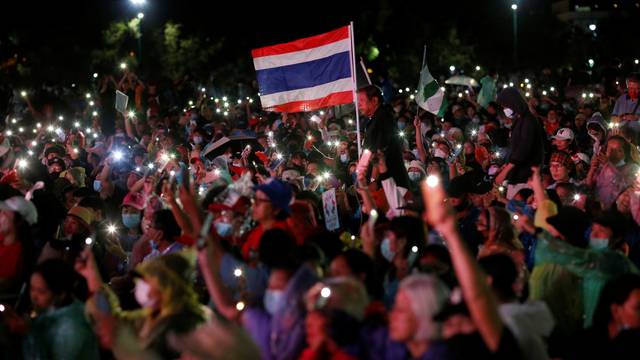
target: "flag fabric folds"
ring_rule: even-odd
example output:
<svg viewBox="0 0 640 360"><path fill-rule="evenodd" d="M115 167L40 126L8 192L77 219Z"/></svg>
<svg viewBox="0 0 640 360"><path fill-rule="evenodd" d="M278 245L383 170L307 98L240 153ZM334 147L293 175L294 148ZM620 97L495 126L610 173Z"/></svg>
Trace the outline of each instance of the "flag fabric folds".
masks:
<svg viewBox="0 0 640 360"><path fill-rule="evenodd" d="M420 73L420 77L416 99L417 104L423 109L434 114L439 117L444 117L448 103L444 91L430 73L426 64L425 63Z"/></svg>
<svg viewBox="0 0 640 360"><path fill-rule="evenodd" d="M306 112L330 106L344 104L353 102L353 83L352 44L349 26L345 26L338 29L322 34L286 43L255 49L251 51L256 72L262 106L265 110L281 112Z"/></svg>

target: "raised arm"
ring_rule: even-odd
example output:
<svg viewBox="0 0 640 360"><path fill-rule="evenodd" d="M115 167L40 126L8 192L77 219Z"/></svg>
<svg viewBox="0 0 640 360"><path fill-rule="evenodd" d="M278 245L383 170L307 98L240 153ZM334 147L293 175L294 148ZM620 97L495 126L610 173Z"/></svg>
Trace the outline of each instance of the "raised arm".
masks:
<svg viewBox="0 0 640 360"><path fill-rule="evenodd" d="M444 189L438 180L434 181L434 177L429 177L427 182L423 182L422 189L426 207L426 220L435 227L437 231L441 233L448 246L451 256L453 266L462 291L464 299L474 323L478 329L483 340L490 351L494 352L498 349L504 329L504 325L498 312L497 303L493 293L487 283L485 274L467 248L465 242L458 232L453 212L445 199Z"/></svg>

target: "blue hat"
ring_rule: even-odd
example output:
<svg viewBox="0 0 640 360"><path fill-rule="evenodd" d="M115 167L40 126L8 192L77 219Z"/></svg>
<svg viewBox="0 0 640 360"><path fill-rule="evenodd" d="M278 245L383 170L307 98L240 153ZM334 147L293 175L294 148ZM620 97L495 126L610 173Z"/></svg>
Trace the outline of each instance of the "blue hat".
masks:
<svg viewBox="0 0 640 360"><path fill-rule="evenodd" d="M259 190L266 194L271 201L274 206L275 207L285 211L288 215L291 211L289 205L292 199L293 194L290 185L278 179L271 179L271 180L263 184L257 186L255 189L257 191Z"/></svg>

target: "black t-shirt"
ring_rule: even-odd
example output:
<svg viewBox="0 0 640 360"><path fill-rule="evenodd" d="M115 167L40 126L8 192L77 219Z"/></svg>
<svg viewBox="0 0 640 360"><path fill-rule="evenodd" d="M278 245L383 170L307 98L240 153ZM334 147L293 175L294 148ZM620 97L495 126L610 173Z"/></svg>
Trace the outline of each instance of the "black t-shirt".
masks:
<svg viewBox="0 0 640 360"><path fill-rule="evenodd" d="M446 340L449 356L448 360L467 359L480 360L485 359L498 360L514 360L522 358L522 353L515 338L508 328L504 327L499 345L496 351L492 353L485 344L481 336L478 332L468 335L458 335Z"/></svg>

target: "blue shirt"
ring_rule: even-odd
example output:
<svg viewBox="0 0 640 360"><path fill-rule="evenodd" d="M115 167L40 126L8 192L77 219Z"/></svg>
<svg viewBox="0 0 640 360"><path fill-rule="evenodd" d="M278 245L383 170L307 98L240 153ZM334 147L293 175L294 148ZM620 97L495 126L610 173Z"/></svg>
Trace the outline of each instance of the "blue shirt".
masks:
<svg viewBox="0 0 640 360"><path fill-rule="evenodd" d="M638 102L638 99L634 100L631 99L628 94L622 94L617 100L612 111L612 115L621 116L625 114L629 114L633 113L639 115L640 115L640 106L636 106ZM634 112L634 108L637 110Z"/></svg>

